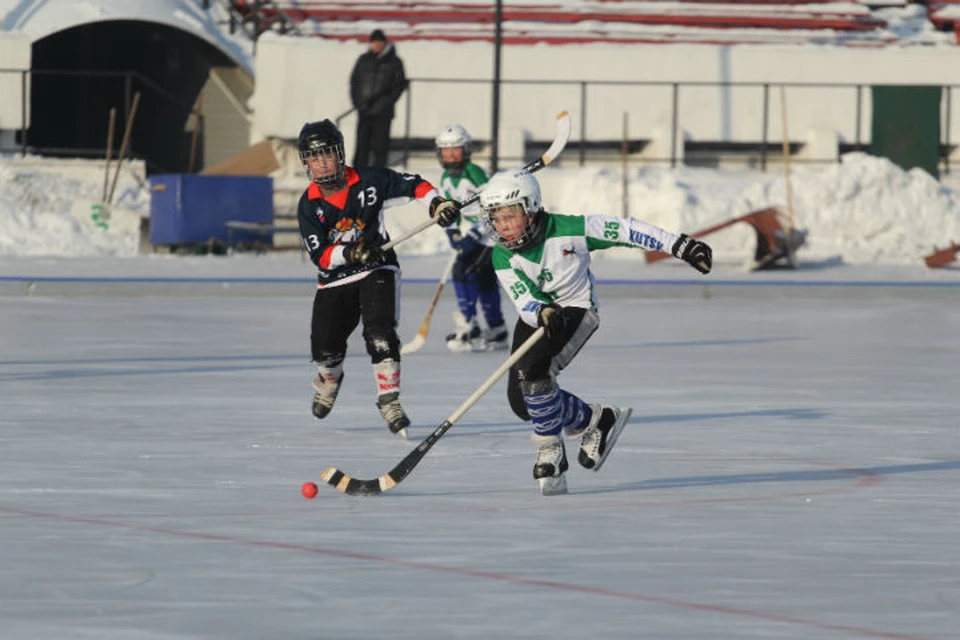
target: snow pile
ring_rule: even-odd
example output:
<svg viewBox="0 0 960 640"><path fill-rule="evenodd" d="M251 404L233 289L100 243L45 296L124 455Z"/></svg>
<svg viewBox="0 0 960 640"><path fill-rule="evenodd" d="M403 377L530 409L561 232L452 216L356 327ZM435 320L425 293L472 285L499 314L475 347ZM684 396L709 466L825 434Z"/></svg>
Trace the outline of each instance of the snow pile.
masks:
<svg viewBox="0 0 960 640"><path fill-rule="evenodd" d="M920 169L905 171L888 160L859 153L845 154L839 164L818 168L796 168L790 173L795 225L810 232L808 243L800 252L800 259L841 256L846 263L916 263L936 245L942 246L960 238L960 201L957 194ZM683 167L677 169L649 168L633 169L629 180L629 215L677 231L697 231L762 208L777 206L786 213L786 180L781 172L723 171ZM559 212L620 214L622 207L622 174L614 169L589 169L564 182L559 194L544 193L546 204ZM747 261L755 246L753 231L746 225L737 225L707 237L718 256Z"/></svg>
<svg viewBox="0 0 960 640"><path fill-rule="evenodd" d="M956 193L919 169L904 171L886 159L851 152L839 164L818 168L800 167L790 173L796 227L809 230L808 244L799 251L800 261L839 257L846 263L917 264L936 245L941 247L960 238L960 202ZM0 255L67 256L129 256L137 254L139 234L136 230L99 229L89 216L89 206L102 195L103 171L92 163L8 158L0 160ZM777 206L787 212L784 174L776 171L724 170L684 168L634 168L629 170L628 214L674 231L694 232L762 208ZM545 207L558 213L619 215L623 212L622 175L618 169L597 168L573 169L548 169L540 174ZM708 236L718 261L748 261L756 244L752 229L746 225L737 225ZM123 170L114 203L145 216L149 216L149 192L132 171ZM399 247L405 255L432 255L448 251L442 232L415 237ZM422 220L423 208L411 203L410 220L415 224Z"/></svg>
<svg viewBox="0 0 960 640"><path fill-rule="evenodd" d="M91 217L91 205L103 197L103 168L88 162L29 159L0 159L0 255L67 256L130 256L138 254L139 233L136 229L100 228ZM142 216L149 215L149 195L126 168L118 179L114 200L115 206L134 211Z"/></svg>

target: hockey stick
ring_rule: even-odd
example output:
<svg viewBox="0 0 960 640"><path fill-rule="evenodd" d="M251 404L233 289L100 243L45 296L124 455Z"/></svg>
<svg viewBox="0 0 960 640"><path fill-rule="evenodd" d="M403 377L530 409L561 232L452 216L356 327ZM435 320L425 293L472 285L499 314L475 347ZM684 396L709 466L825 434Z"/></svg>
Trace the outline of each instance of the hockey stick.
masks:
<svg viewBox="0 0 960 640"><path fill-rule="evenodd" d="M555 137L549 148L539 157L523 166L521 170L533 173L538 171L551 163L564 149L569 139L571 127L570 118L568 112L564 111L557 115ZM430 218L396 239L388 242L380 247L384 252L429 228L437 223L436 219ZM458 203L459 208L463 209L479 200L479 192Z"/></svg>
<svg viewBox="0 0 960 640"><path fill-rule="evenodd" d="M401 348L401 354L406 354L418 351L425 343L430 327L433 314L437 306L440 296L445 285L450 277L458 255L455 251L449 260L435 291L431 302L424 318L420 325L416 337Z"/></svg>
<svg viewBox="0 0 960 640"><path fill-rule="evenodd" d="M321 473L320 478L344 494L356 496L372 496L380 494L393 488L407 477L442 436L525 354L530 350L545 333L542 327L536 330L508 359L475 390L473 394L424 440L390 471L377 479L369 480L362 480L351 477L335 467L330 466Z"/></svg>

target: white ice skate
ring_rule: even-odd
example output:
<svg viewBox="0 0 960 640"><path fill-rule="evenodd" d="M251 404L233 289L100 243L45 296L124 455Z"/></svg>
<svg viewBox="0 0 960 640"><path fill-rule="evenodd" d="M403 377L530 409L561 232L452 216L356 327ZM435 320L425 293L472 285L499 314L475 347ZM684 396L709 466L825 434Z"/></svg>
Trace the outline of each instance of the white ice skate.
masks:
<svg viewBox="0 0 960 640"><path fill-rule="evenodd" d="M312 406L312 412L315 417L319 419L325 418L331 411L342 383L344 374L341 372L338 379L330 375L324 376L318 375L313 381L313 386L316 392L313 399Z"/></svg>
<svg viewBox="0 0 960 640"><path fill-rule="evenodd" d="M377 402L377 406L390 431L406 440L407 438L406 428L412 423L406 414L399 402L399 393L394 392L380 396Z"/></svg>
<svg viewBox="0 0 960 640"><path fill-rule="evenodd" d="M543 436L534 434L533 439L537 447L537 456L533 471L534 479L538 480L540 494L545 496L567 494L567 487L565 473L568 468L568 463L563 442L560 436Z"/></svg>

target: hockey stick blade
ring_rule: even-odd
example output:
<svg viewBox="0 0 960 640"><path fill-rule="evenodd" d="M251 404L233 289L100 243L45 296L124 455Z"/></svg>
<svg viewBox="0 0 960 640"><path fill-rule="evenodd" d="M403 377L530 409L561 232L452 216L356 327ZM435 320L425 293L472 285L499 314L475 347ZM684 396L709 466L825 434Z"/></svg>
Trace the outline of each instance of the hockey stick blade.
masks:
<svg viewBox="0 0 960 640"><path fill-rule="evenodd" d="M364 480L353 478L333 466L329 467L320 474L321 479L345 494L355 496L374 496L392 489L410 474L436 442L454 424L447 420L436 429L433 433L406 456L388 473L374 480Z"/></svg>
<svg viewBox="0 0 960 640"><path fill-rule="evenodd" d="M523 166L521 170L533 173L550 164L563 151L569 139L571 131L571 124L570 117L567 111L563 111L556 116L556 132L555 137L549 148L539 157ZM409 239L436 224L436 220L432 218L423 222L416 227L396 239L382 245L381 249L385 251ZM461 210L479 200L479 192L458 203Z"/></svg>
<svg viewBox="0 0 960 640"><path fill-rule="evenodd" d="M523 166L521 170L533 173L538 171L553 162L560 154L568 143L571 131L571 124L570 117L567 111L563 111L557 115L556 122L556 130L555 137L549 148L539 157ZM461 209L474 203L480 199L480 193L479 192L459 204Z"/></svg>
<svg viewBox="0 0 960 640"><path fill-rule="evenodd" d="M419 333L409 342L401 347L401 355L405 355L417 352L426 344L426 336Z"/></svg>
<svg viewBox="0 0 960 640"><path fill-rule="evenodd" d="M544 328L538 328L503 364L480 385L468 399L412 451L408 454L390 471L376 479L368 480L353 478L334 466L327 467L320 475L321 479L342 493L354 496L375 496L392 489L409 475L441 437L544 335Z"/></svg>

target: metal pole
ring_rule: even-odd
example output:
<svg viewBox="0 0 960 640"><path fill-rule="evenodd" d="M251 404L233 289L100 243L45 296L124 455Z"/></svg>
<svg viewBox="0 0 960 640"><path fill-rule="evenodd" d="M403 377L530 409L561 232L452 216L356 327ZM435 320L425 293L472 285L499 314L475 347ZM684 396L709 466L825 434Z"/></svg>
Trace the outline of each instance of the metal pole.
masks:
<svg viewBox="0 0 960 640"><path fill-rule="evenodd" d="M501 72L502 38L503 4L501 0L496 0L495 9L494 61L492 93L491 153L490 165L492 174L498 170L499 145L500 94Z"/></svg>
<svg viewBox="0 0 960 640"><path fill-rule="evenodd" d="M763 102L762 133L761 156L761 170L766 172L767 162L767 141L769 113L769 84L763 84Z"/></svg>
<svg viewBox="0 0 960 640"><path fill-rule="evenodd" d="M857 150L860 151L861 139L861 122L862 100L862 85L857 85L856 90L856 107L855 130L855 138Z"/></svg>
<svg viewBox="0 0 960 640"><path fill-rule="evenodd" d="M625 219L629 218L629 191L628 168L629 138L628 113L623 111L622 128L621 157L622 181L622 206L621 217Z"/></svg>
<svg viewBox="0 0 960 640"><path fill-rule="evenodd" d="M30 70L23 70L21 73L21 107L22 113L21 136L21 155L25 158L27 151L27 128L28 117L27 84L27 75Z"/></svg>
<svg viewBox="0 0 960 640"><path fill-rule="evenodd" d="M581 133L580 138L579 163L582 168L585 164L586 148L586 125L587 121L586 106L586 97L587 83L584 81L581 82L580 111L581 115L580 124L580 129Z"/></svg>
<svg viewBox="0 0 960 640"><path fill-rule="evenodd" d="M945 144L944 167L945 174L950 174L950 144L951 114L952 90L952 86L946 86L946 96L945 105L946 109L945 114Z"/></svg>
<svg viewBox="0 0 960 640"><path fill-rule="evenodd" d="M131 109L132 83L132 74L128 72L124 74L124 118L128 117Z"/></svg>
<svg viewBox="0 0 960 640"><path fill-rule="evenodd" d="M406 91L405 106L405 125L404 146L403 163L404 171L409 171L409 160L411 153L410 139L411 131L412 83L408 82Z"/></svg>
<svg viewBox="0 0 960 640"><path fill-rule="evenodd" d="M673 103L672 110L671 135L671 155L670 162L672 168L675 168L677 163L676 150L678 131L678 113L679 91L679 83L673 83L672 98Z"/></svg>

